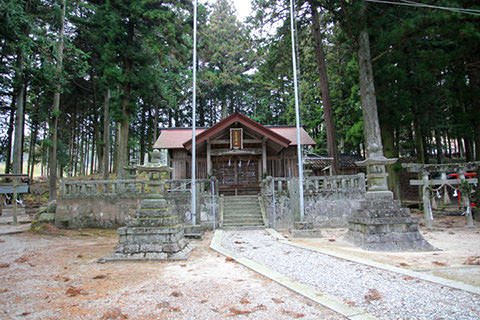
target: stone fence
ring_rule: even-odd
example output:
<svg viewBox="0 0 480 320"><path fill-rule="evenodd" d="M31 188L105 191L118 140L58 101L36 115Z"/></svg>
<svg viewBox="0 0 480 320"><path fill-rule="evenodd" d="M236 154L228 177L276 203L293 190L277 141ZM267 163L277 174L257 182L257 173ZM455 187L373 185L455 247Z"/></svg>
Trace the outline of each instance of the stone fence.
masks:
<svg viewBox="0 0 480 320"><path fill-rule="evenodd" d="M348 219L354 212L360 208L360 200L364 199L366 191L365 176L362 172L355 175L323 176L313 177L305 177L303 185L304 189L304 205L305 221L312 222L315 227L348 227ZM300 219L299 207L298 178L277 178L268 177L263 181L262 188L263 203L264 201L269 226L281 229L287 229L292 227L294 222Z"/></svg>
<svg viewBox="0 0 480 320"><path fill-rule="evenodd" d="M187 179L165 180L103 180L81 181L60 181L60 194L58 199L55 220L57 226L67 228L84 228L88 227L107 228L117 228L124 225L127 218L133 215L140 206L140 201L146 198L162 196L174 204L179 216L183 216L186 225L190 225L192 220L191 209L191 195L190 186L191 180ZM213 226L214 216L218 216L218 187L215 179L196 179L197 199L197 223L211 228ZM213 185L213 196L211 191Z"/></svg>

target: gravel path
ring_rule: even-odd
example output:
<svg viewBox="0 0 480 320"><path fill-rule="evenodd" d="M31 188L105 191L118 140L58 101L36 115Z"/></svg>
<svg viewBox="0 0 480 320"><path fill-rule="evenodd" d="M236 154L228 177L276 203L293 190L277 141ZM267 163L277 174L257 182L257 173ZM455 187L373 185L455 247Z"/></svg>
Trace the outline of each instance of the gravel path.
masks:
<svg viewBox="0 0 480 320"><path fill-rule="evenodd" d="M267 232L262 230L252 231L226 231L222 239L223 247L307 285L314 287L321 291L336 297L351 305L365 310L381 319L480 319L480 296L470 293L429 282L344 260L319 253L283 244L278 241Z"/></svg>

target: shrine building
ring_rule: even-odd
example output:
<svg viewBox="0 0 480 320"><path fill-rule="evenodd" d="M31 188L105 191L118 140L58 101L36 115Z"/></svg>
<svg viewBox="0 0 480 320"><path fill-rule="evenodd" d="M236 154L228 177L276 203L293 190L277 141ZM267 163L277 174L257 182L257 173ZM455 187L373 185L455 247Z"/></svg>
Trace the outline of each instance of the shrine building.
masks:
<svg viewBox="0 0 480 320"><path fill-rule="evenodd" d="M205 179L214 175L219 181L220 192L227 193L231 191L248 193L260 191L260 182L265 176L282 177L294 177L298 175L296 126L268 126L262 125L240 113L234 113L209 128L196 128L197 157L196 172L197 179ZM153 148L168 150L169 164L173 170L171 179L186 179L191 178L191 164L192 128L167 128L162 130ZM300 139L302 145L316 145L314 141L303 128L300 128Z"/></svg>

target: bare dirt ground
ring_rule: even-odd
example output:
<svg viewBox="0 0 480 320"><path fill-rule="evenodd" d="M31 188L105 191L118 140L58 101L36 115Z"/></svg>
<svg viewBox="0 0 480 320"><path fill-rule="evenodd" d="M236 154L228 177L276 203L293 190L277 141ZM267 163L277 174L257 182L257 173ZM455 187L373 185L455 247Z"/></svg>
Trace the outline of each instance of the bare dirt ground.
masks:
<svg viewBox="0 0 480 320"><path fill-rule="evenodd" d="M476 228L465 228L465 216L436 216L432 229L426 229L420 223L420 230L425 239L440 250L428 252L404 252L392 253L365 251L343 240L344 235L348 229L322 229L322 238L314 239L290 240L366 259L394 266L429 273L441 277L462 282L480 287L480 241L480 223L475 221ZM412 210L412 215L422 219L422 213L417 210Z"/></svg>
<svg viewBox="0 0 480 320"><path fill-rule="evenodd" d="M112 252L117 242L115 231L93 230L67 231L51 228L44 234L26 233L0 236L0 319L220 319L224 318L257 319L345 319L339 315L292 292L285 288L214 252L208 248L213 233L207 233L202 241L194 241L196 247L188 261L180 262L114 263L98 264L96 260Z"/></svg>

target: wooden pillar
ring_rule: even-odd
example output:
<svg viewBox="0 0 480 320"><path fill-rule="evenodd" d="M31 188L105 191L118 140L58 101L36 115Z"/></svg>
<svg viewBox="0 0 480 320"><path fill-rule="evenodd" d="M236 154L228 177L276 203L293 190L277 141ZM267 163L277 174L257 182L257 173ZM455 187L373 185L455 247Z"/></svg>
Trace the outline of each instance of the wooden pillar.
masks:
<svg viewBox="0 0 480 320"><path fill-rule="evenodd" d="M207 175L210 177L212 174L212 169L211 152L211 145L209 140L207 140Z"/></svg>
<svg viewBox="0 0 480 320"><path fill-rule="evenodd" d="M262 169L262 163L259 161L257 161L258 175L258 181L260 182L262 181L264 176L265 176L265 172Z"/></svg>
<svg viewBox="0 0 480 320"><path fill-rule="evenodd" d="M265 137L262 141L262 175L267 172L267 153L266 144L266 140Z"/></svg>

